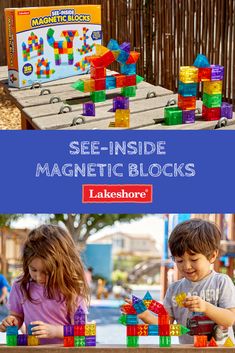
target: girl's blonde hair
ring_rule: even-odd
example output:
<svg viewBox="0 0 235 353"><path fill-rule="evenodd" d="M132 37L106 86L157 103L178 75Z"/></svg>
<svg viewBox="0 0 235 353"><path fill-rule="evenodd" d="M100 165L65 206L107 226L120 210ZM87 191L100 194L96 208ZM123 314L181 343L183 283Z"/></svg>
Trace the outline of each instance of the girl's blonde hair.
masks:
<svg viewBox="0 0 235 353"><path fill-rule="evenodd" d="M40 258L45 266L45 270L48 274L48 280L45 286L45 296L50 299L57 299L59 302L65 300L69 314L72 314L78 304L77 300L78 296L82 297L88 305L90 294L82 262L80 258L78 250L70 234L60 227L55 225L43 225L30 232L23 248L23 275L19 280L21 288L27 299L32 302L34 301L30 294L30 282L31 278L29 272L29 265L34 258Z"/></svg>

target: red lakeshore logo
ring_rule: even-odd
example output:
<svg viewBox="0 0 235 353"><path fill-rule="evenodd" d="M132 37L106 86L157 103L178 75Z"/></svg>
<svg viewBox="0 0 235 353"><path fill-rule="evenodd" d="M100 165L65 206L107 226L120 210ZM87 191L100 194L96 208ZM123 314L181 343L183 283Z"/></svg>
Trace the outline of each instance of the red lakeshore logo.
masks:
<svg viewBox="0 0 235 353"><path fill-rule="evenodd" d="M121 185L111 184L86 184L82 186L82 202L85 203L118 203L116 202L123 203L152 203L152 185L134 184L125 184Z"/></svg>
<svg viewBox="0 0 235 353"><path fill-rule="evenodd" d="M30 11L18 11L18 15L29 15L30 13Z"/></svg>

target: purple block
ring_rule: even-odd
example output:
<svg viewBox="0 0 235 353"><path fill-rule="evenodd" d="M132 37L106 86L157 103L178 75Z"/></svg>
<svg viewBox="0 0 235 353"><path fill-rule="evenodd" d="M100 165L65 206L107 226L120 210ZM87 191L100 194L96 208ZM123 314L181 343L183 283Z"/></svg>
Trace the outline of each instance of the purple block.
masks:
<svg viewBox="0 0 235 353"><path fill-rule="evenodd" d="M74 315L74 325L82 325L86 324L86 316L84 315Z"/></svg>
<svg viewBox="0 0 235 353"><path fill-rule="evenodd" d="M143 301L139 298L133 295L132 296L132 301L133 305L138 304Z"/></svg>
<svg viewBox="0 0 235 353"><path fill-rule="evenodd" d="M85 345L88 346L96 346L96 336L85 336Z"/></svg>
<svg viewBox="0 0 235 353"><path fill-rule="evenodd" d="M130 51L131 47L129 42L124 42L120 45L120 49L121 49L129 53L130 53Z"/></svg>
<svg viewBox="0 0 235 353"><path fill-rule="evenodd" d="M68 62L69 65L72 65L73 63L73 59L69 59Z"/></svg>
<svg viewBox="0 0 235 353"><path fill-rule="evenodd" d="M88 116L95 116L95 104L92 102L86 102L88 103L83 103L83 115Z"/></svg>
<svg viewBox="0 0 235 353"><path fill-rule="evenodd" d="M116 112L117 109L129 109L129 98L127 97L122 96L118 96L113 99L113 112Z"/></svg>
<svg viewBox="0 0 235 353"><path fill-rule="evenodd" d="M224 67L220 65L210 65L211 71L211 80L223 80L224 76Z"/></svg>
<svg viewBox="0 0 235 353"><path fill-rule="evenodd" d="M74 336L74 326L72 325L65 325L64 328L64 335L65 337L70 336Z"/></svg>
<svg viewBox="0 0 235 353"><path fill-rule="evenodd" d="M221 117L226 117L224 118L232 119L233 117L233 108L232 104L226 103L227 102L222 102L221 109Z"/></svg>
<svg viewBox="0 0 235 353"><path fill-rule="evenodd" d="M28 335L26 334L19 334L17 337L17 345L20 346L27 346L27 339Z"/></svg>
<svg viewBox="0 0 235 353"><path fill-rule="evenodd" d="M182 113L182 120L183 124L185 124L194 123L195 121L195 110L183 110Z"/></svg>

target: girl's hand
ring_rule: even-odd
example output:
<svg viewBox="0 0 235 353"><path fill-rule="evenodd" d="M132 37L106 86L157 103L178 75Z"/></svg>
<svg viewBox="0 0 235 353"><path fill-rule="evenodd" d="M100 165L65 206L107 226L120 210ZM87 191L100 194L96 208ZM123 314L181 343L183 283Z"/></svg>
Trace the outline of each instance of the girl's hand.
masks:
<svg viewBox="0 0 235 353"><path fill-rule="evenodd" d="M35 325L37 325L36 326L32 328L32 334L37 337L40 338L50 338L63 337L63 327L45 323L41 321L35 321L30 324Z"/></svg>
<svg viewBox="0 0 235 353"><path fill-rule="evenodd" d="M206 310L206 306L207 302L203 300L203 299L198 296L191 296L186 298L184 302L184 307L188 308L190 311L195 312L205 312Z"/></svg>
<svg viewBox="0 0 235 353"><path fill-rule="evenodd" d="M11 315L8 316L2 320L2 323L0 325L0 332L4 332L6 331L6 327L11 326L18 326L18 321L16 317Z"/></svg>

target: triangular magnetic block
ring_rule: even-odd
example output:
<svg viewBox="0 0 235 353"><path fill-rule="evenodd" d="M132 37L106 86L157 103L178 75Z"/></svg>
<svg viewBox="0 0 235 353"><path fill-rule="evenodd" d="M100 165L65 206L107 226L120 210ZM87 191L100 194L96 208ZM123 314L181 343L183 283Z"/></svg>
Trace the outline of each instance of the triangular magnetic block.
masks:
<svg viewBox="0 0 235 353"><path fill-rule="evenodd" d="M130 53L130 50L131 46L129 42L124 42L120 45L120 49L125 51L129 53Z"/></svg>
<svg viewBox="0 0 235 353"><path fill-rule="evenodd" d="M123 314L119 317L118 322L121 324L126 325L126 316L127 315Z"/></svg>
<svg viewBox="0 0 235 353"><path fill-rule="evenodd" d="M214 337L212 337L208 344L208 347L217 347L218 346L216 342Z"/></svg>
<svg viewBox="0 0 235 353"><path fill-rule="evenodd" d="M189 332L190 330L186 327L182 325L180 325L180 334L183 335Z"/></svg>
<svg viewBox="0 0 235 353"><path fill-rule="evenodd" d="M119 45L117 41L113 39L111 39L108 44L107 47L108 49L113 51L114 50L119 50Z"/></svg>
<svg viewBox="0 0 235 353"><path fill-rule="evenodd" d="M126 64L132 64L137 62L139 58L140 55L141 54L135 51L131 51L130 54L129 58L127 59Z"/></svg>
<svg viewBox="0 0 235 353"><path fill-rule="evenodd" d="M97 56L101 56L105 54L105 53L109 51L109 49L101 45L97 44L96 45L96 54Z"/></svg>
<svg viewBox="0 0 235 353"><path fill-rule="evenodd" d="M143 300L152 300L153 299L149 291L148 290L143 298Z"/></svg>
<svg viewBox="0 0 235 353"><path fill-rule="evenodd" d="M84 81L82 80L78 80L78 81L72 84L72 87L76 89L77 90L84 92Z"/></svg>
<svg viewBox="0 0 235 353"><path fill-rule="evenodd" d="M202 54L198 54L193 64L193 66L200 68L205 68L210 66L209 62L206 56Z"/></svg>
<svg viewBox="0 0 235 353"><path fill-rule="evenodd" d="M132 296L132 303L134 304L138 303L142 301L141 299L133 295Z"/></svg>
<svg viewBox="0 0 235 353"><path fill-rule="evenodd" d="M234 347L234 344L231 338L229 336L224 343L223 346L226 347Z"/></svg>
<svg viewBox="0 0 235 353"><path fill-rule="evenodd" d="M136 75L136 82L137 84L143 81L144 79L144 78L138 75Z"/></svg>

